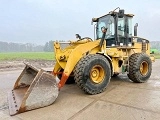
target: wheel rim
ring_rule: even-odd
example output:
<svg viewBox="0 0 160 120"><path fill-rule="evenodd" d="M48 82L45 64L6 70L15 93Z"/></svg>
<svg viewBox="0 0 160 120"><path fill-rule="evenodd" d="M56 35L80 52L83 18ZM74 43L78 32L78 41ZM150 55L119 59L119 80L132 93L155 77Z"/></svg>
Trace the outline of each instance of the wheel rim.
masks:
<svg viewBox="0 0 160 120"><path fill-rule="evenodd" d="M104 73L105 75L104 70L100 65L96 65L94 66L93 66L90 73L90 77L93 82L98 84L102 82L104 79Z"/></svg>
<svg viewBox="0 0 160 120"><path fill-rule="evenodd" d="M145 61L143 61L140 66L140 72L142 75L146 75L148 72L148 63Z"/></svg>

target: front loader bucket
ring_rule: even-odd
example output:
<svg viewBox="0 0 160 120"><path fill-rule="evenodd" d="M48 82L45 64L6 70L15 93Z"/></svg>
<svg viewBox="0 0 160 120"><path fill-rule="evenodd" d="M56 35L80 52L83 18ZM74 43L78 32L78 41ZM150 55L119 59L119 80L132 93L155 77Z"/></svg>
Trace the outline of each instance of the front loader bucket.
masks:
<svg viewBox="0 0 160 120"><path fill-rule="evenodd" d="M34 68L33 66L26 64L26 66L18 78L15 84L13 89L8 95L9 109L10 115L14 115L20 113L30 110L42 107L47 106L51 104L55 101L58 96L59 91L57 83L55 77L51 74L41 69Z"/></svg>

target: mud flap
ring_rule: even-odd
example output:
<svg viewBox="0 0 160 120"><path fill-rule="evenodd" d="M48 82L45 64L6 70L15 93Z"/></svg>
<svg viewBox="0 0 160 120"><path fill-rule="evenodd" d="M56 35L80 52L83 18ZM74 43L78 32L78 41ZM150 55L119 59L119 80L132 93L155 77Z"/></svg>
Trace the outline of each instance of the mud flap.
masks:
<svg viewBox="0 0 160 120"><path fill-rule="evenodd" d="M56 81L55 77L51 74L41 69L38 69L30 65L26 64L26 66L18 78L15 84L13 89L8 95L9 111L10 115L15 115L29 110L36 109L38 108L47 106L51 104L55 101L58 96L59 91L57 82Z"/></svg>

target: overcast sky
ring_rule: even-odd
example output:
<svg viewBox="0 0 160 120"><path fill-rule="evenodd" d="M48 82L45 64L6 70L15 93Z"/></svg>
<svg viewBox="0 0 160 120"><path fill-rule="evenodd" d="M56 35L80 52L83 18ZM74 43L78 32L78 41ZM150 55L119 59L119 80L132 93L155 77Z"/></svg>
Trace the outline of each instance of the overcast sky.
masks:
<svg viewBox="0 0 160 120"><path fill-rule="evenodd" d="M101 16L118 7L125 9L125 13L134 13L133 27L135 23L139 23L138 30L138 36L140 36L150 40L151 41L160 41L160 0L138 0L140 1L134 0L0 0L0 41L20 43L27 43L44 44L50 40L71 40L75 39L75 34L78 33L83 37L89 37L93 38L94 34L93 30L94 26L90 24L93 17L97 17Z"/></svg>

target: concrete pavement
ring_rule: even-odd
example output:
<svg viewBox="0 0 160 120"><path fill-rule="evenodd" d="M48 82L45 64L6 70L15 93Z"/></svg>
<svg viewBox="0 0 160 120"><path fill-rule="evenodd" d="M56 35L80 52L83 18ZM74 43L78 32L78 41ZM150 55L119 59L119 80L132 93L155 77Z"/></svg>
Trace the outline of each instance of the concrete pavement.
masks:
<svg viewBox="0 0 160 120"><path fill-rule="evenodd" d="M8 112L7 93L12 87L16 79L21 71L17 71L3 72L0 73L0 82L1 80L0 89L0 120L40 120L98 120L160 120L160 73L159 75L160 69L160 60L157 60L153 65L153 70L152 75L148 82L139 84L137 83L133 83L129 81L126 75L120 75L117 77L112 79L105 92L97 95L87 95L76 86L76 84L70 85L64 85L66 86L60 90L59 96L55 102L50 106L34 110L19 114L15 116L10 117Z"/></svg>

